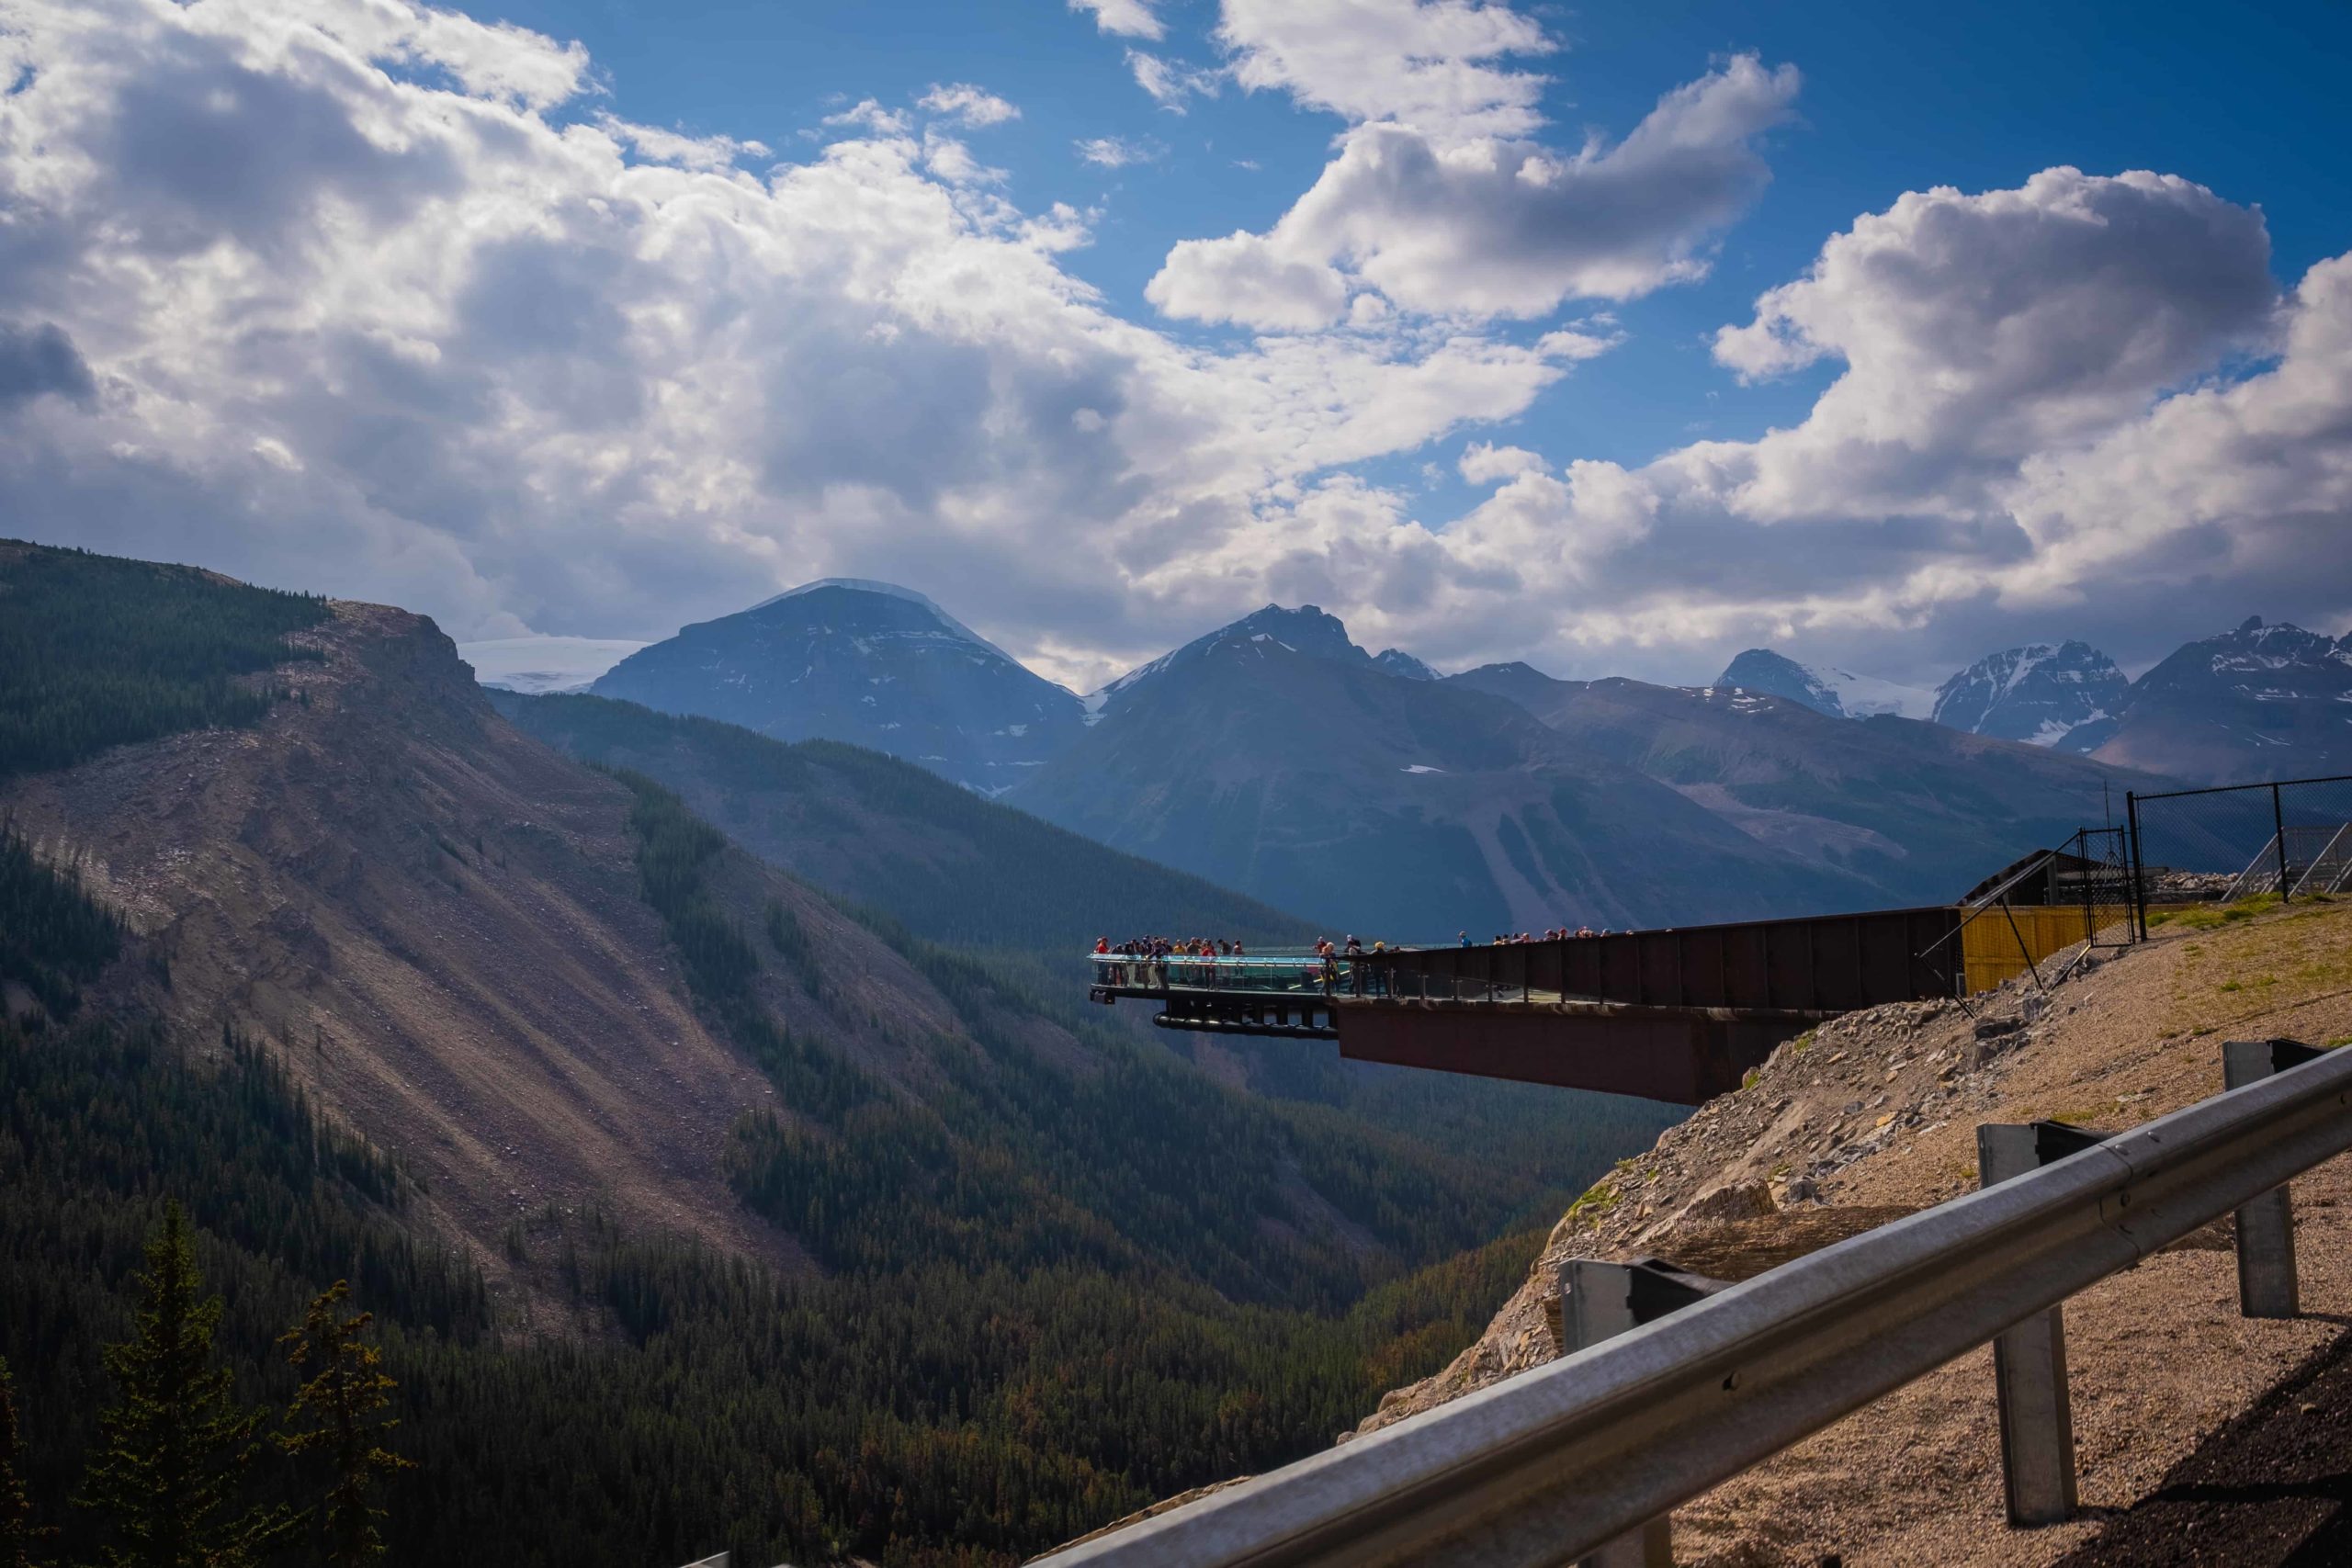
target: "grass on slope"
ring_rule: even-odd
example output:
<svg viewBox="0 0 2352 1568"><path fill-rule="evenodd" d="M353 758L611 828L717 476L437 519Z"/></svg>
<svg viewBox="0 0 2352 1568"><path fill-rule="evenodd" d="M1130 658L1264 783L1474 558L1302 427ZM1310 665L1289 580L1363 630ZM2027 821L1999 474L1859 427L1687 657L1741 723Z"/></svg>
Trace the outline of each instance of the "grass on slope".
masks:
<svg viewBox="0 0 2352 1568"><path fill-rule="evenodd" d="M191 568L160 565L0 540L0 776L65 767L113 746L194 728L249 724L266 713L273 694L250 678L292 659L316 656L288 644L288 634L317 624L330 613L325 600L235 584Z"/></svg>

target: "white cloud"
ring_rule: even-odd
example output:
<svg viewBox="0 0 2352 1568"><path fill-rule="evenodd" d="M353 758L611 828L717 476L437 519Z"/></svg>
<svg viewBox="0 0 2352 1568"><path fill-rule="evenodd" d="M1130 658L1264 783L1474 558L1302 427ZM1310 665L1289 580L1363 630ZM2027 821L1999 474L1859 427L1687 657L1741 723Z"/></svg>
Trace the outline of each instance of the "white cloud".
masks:
<svg viewBox="0 0 2352 1568"><path fill-rule="evenodd" d="M1577 355L1467 334L1387 331L1200 350L1116 318L1054 258L1086 241L1091 216L1065 206L1026 215L984 186L967 148L869 100L831 116L837 138L808 162L749 172L718 141L537 109L528 66L571 58L554 45L460 29L467 48L511 44L514 62L471 61L481 92L411 73L430 27L395 6L60 2L17 5L15 46L29 73L0 112L0 507L93 547L207 562L259 580L413 604L462 636L657 636L786 583L828 573L899 577L959 601L982 626L1079 680L1221 607L1232 586L1193 570L1204 553L1250 559L1266 515L1344 467L1521 412Z"/></svg>
<svg viewBox="0 0 2352 1568"><path fill-rule="evenodd" d="M760 157L771 155L771 149L757 141L741 141L723 135L695 137L662 129L628 123L608 114L598 115L597 121L610 135L630 143L642 158L695 169L723 169L743 156Z"/></svg>
<svg viewBox="0 0 2352 1568"><path fill-rule="evenodd" d="M971 154L967 144L960 140L927 130L922 139L922 165L933 176L951 185L961 186L1001 183L1006 178L1006 170L981 165Z"/></svg>
<svg viewBox="0 0 2352 1568"><path fill-rule="evenodd" d="M1101 32L1156 39L1164 37L1164 26L1154 12L1155 0L1068 0L1070 10L1092 13Z"/></svg>
<svg viewBox="0 0 2352 1568"><path fill-rule="evenodd" d="M1225 0L1218 39L1233 55L1233 73L1246 90L1287 90L1303 104L1338 114L1351 122L1391 120L1448 137L1525 135L1543 123L1536 107L1547 78L1503 64L1511 57L1547 53L1556 47L1537 23L1502 4L1456 0Z"/></svg>
<svg viewBox="0 0 2352 1568"><path fill-rule="evenodd" d="M886 108L874 99L866 97L849 108L822 118L821 123L826 126L848 130L861 130L882 135L902 134L910 128L910 119L904 113Z"/></svg>
<svg viewBox="0 0 2352 1568"><path fill-rule="evenodd" d="M1092 165L1113 169L1155 161L1165 153L1165 149L1156 143L1146 143L1117 137L1101 137L1076 141L1074 147L1082 161Z"/></svg>
<svg viewBox="0 0 2352 1568"><path fill-rule="evenodd" d="M970 127L984 128L1020 118L1021 109L1005 99L970 84L934 85L917 101L920 107Z"/></svg>
<svg viewBox="0 0 2352 1568"><path fill-rule="evenodd" d="M1755 140L1786 116L1798 90L1797 72L1744 56L1667 96L1623 142L1564 152L1536 142L1486 135L1438 135L1410 123L1380 120L1351 129L1319 179L1267 233L1177 243L1148 295L1169 314L1295 329L1311 325L1296 279L1331 274L1379 290L1401 308L1427 313L1540 316L1571 299L1628 299L1706 271L1703 244L1744 210L1769 176ZM1319 291L1336 317L1340 291L1327 284ZM1473 99L1468 122L1496 123Z"/></svg>
<svg viewBox="0 0 2352 1568"><path fill-rule="evenodd" d="M1542 471L1548 466L1540 455L1521 447L1475 442L1465 446L1458 460L1458 468L1462 478L1470 484L1489 484L1526 473Z"/></svg>
<svg viewBox="0 0 2352 1568"><path fill-rule="evenodd" d="M2324 264L2278 298L2258 213L2180 179L2051 170L2011 191L1916 193L1860 219L1715 344L1727 372L1753 378L1825 363L1837 378L1804 419L1750 442L1699 442L1637 465L1489 444L1562 378L1621 341L1605 314L1505 333L1423 310L1395 245L1297 258L1267 235L1232 235L1216 266L1154 282L1163 309L1213 320L1215 277L1238 278L1275 336L1194 344L1123 319L1058 260L1087 242L1094 213L1016 209L956 140L867 102L805 162L749 169L719 142L607 119L588 62L568 48L390 4L16 0L7 47L22 84L0 110L0 511L37 536L425 609L460 637L655 637L819 574L887 576L927 591L1054 675L1083 683L1267 598L1327 604L1368 639L1455 665L1521 656L1558 667L1691 674L1709 652L1791 636L1892 676L1929 649L2178 623L2182 604L2340 623L2352 607L2340 556L2352 514L2352 257ZM1377 459L1406 474L1442 451L1487 495L1458 519L1417 517L1415 499L1349 471ZM1675 110L1668 139L1721 152L1724 118ZM1504 260L1472 257L1461 287L1520 298Z"/></svg>
<svg viewBox="0 0 2352 1568"><path fill-rule="evenodd" d="M1216 69L1188 67L1139 50L1131 49L1126 51L1126 62L1137 85L1163 108L1181 115L1186 112L1186 100L1193 96L1216 96L1225 76Z"/></svg>

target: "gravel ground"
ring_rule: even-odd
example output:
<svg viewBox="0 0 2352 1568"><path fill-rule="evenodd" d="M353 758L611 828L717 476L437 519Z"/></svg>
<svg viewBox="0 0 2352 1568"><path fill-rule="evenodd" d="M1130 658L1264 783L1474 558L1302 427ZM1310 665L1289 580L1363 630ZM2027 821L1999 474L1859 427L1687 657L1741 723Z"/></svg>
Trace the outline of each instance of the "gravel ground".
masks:
<svg viewBox="0 0 2352 1568"><path fill-rule="evenodd" d="M2158 940L2041 992L2030 981L1976 1000L1974 1017L1950 1004L1913 1004L1848 1016L1781 1048L1744 1090L1713 1102L1596 1187L1559 1223L1530 1277L1477 1344L1435 1378L1391 1394L1359 1430L1369 1430L1552 1359L1557 1269L1566 1257L1657 1257L1734 1279L1974 1188L1974 1126L2051 1118L2113 1131L2146 1121L2220 1090L2222 1040L2284 1035L2321 1043L2352 1040L2352 905L2338 903L2159 931ZM2227 1235L2211 1230L2081 1294L2066 1309L2084 1517L2046 1530L2014 1531L2002 1516L1989 1348L1966 1355L1677 1512L1677 1560L1687 1564L2052 1563L2152 1491L2207 1438L2335 1339L2352 1310L2352 1161L2336 1160L2296 1184L2305 1319L2258 1323L2239 1318Z"/></svg>

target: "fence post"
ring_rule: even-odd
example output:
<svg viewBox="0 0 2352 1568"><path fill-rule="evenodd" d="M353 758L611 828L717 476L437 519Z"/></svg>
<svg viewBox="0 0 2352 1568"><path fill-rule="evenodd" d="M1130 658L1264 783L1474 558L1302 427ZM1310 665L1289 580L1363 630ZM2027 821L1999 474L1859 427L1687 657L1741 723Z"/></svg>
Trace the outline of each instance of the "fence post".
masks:
<svg viewBox="0 0 2352 1568"><path fill-rule="evenodd" d="M2291 1318L2299 1315L2299 1289L2290 1189L2283 1185L2255 1199L2234 1213L2235 1246L2242 1315L2250 1318ZM2234 1090L2324 1054L2290 1039L2227 1042L2224 1045L2224 1088Z"/></svg>
<svg viewBox="0 0 2352 1568"><path fill-rule="evenodd" d="M2143 942L2148 940L2146 884L2144 863L2142 854L2138 796L2135 792L2127 791L2127 819L2129 830L2134 921L2137 929L2137 939Z"/></svg>
<svg viewBox="0 0 2352 1568"><path fill-rule="evenodd" d="M2277 852L2279 876L2278 885L2279 895L2282 904L2289 900L2289 862L2285 837L2280 784L2275 782L2269 786L2273 798Z"/></svg>
<svg viewBox="0 0 2352 1568"><path fill-rule="evenodd" d="M1995 1341L1996 1392L2007 1517L2013 1525L2036 1526L2061 1522L2074 1516L2078 1501L2062 1306L2053 1306L2004 1331ZM1983 1123L1977 1128L1981 1186L1990 1187L2097 1144L2100 1136L2052 1122L2020 1125Z"/></svg>
<svg viewBox="0 0 2352 1568"><path fill-rule="evenodd" d="M1561 1333L1563 1355L1583 1349L1654 1321L1724 1288L1725 1284L1649 1258L1621 1265L1573 1258L1561 1269ZM1580 1560L1577 1568L1672 1568L1670 1516L1662 1515L1611 1540Z"/></svg>

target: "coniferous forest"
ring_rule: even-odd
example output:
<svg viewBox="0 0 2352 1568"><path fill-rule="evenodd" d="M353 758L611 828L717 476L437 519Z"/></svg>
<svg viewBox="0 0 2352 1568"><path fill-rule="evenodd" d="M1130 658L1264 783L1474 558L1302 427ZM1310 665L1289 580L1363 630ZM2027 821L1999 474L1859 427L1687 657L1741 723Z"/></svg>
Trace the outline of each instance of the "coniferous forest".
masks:
<svg viewBox="0 0 2352 1568"><path fill-rule="evenodd" d="M164 1022L172 966L91 894L73 863L0 829L0 1339L17 1446L0 1433L0 1563L349 1562L646 1568L732 1550L741 1562L1010 1563L1184 1488L1271 1467L1326 1445L1393 1388L1442 1366L1517 1283L1563 1197L1659 1124L1650 1109L1608 1100L1555 1121L1541 1158L1474 1164L1345 1112L1307 1068L1297 1100L1238 1092L1085 1008L1043 964L943 947L878 908L842 906L954 1010L960 1036L920 1043L932 1089L914 1099L785 1014L778 987L821 986L800 916L776 897L747 907L723 884L741 852L660 784L623 771L636 882L697 1011L759 1066L780 1110L740 1117L719 1153L736 1199L793 1237L812 1266L793 1274L618 1222L594 1204L519 1214L499 1261L537 1303L521 1315L436 1224L424 1181L312 1104L273 1041ZM254 723L285 697L266 676L324 602L245 591L198 573L41 551L0 560L0 594L56 637L0 684L0 723L40 740L40 766L184 728ZM211 1456L184 1488L142 1467L161 1421ZM1047 1023L1087 1051L1086 1072L1055 1071L1017 1036ZM1310 1235L1269 1197L1287 1187L1313 1193L1345 1223ZM134 721L107 714L114 690L145 693ZM149 1506L163 1492L201 1499L185 1517Z"/></svg>

